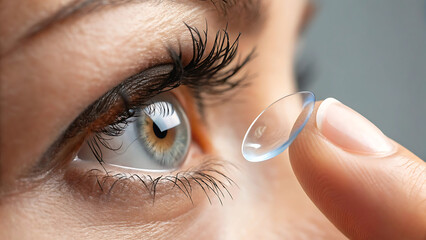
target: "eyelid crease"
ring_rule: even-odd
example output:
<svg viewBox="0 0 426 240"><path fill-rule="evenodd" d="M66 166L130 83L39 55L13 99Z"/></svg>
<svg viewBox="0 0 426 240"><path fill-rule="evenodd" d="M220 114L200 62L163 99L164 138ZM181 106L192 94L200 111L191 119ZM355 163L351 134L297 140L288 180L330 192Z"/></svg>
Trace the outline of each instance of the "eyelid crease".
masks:
<svg viewBox="0 0 426 240"><path fill-rule="evenodd" d="M205 30L202 35L199 30L188 25L186 25L191 34L193 45L193 50L192 59L184 67L182 61L182 53L175 52L172 48L168 48L173 64L159 66L149 69L129 78L108 93L93 105L96 108L91 107L83 113L81 118L86 122L89 117L98 118L96 115L103 111L107 111L112 102L117 102L117 98L123 95L128 97L122 100L125 104L127 109L122 110L123 114L116 117L116 121L112 123L104 129L99 131L106 135L115 136L120 135L121 129L126 128L129 109L140 108L151 98L157 94L173 89L181 85L185 85L190 88L201 110L203 106L202 101L206 95L219 95L229 91L241 85L245 78L234 79L233 78L252 57L252 53L247 56L241 63L237 63L234 67L227 68L235 58L238 47L239 36L231 44L229 35L226 28L217 32L211 51L206 53L208 36L207 25ZM74 124L78 126L78 119ZM106 101L109 104L101 104ZM162 71L157 71L159 67ZM104 107L98 108L99 105ZM145 79L144 75L148 75Z"/></svg>
<svg viewBox="0 0 426 240"><path fill-rule="evenodd" d="M91 123L98 119L102 113L108 112L114 104L125 103L126 110L134 108L140 108L150 99L159 93L169 91L181 85L185 85L192 89L195 99L201 102L208 95L220 95L233 89L241 85L246 78L232 79L250 60L254 56L252 51L244 60L229 68L228 67L235 59L238 48L239 35L231 45L229 35L226 28L216 33L215 39L210 52L206 52L208 35L207 26L203 34L196 28L186 25L191 34L193 45L193 49L192 58L187 65L183 66L182 59L182 53L175 51L169 47L169 52L173 63L157 66L141 72L130 77L108 92L82 113L71 125L70 129L87 126L87 123ZM74 131L69 130L69 134L65 137L72 137ZM127 99L123 99L122 95L127 96ZM202 108L203 103L199 104ZM127 117L123 116L121 120ZM115 121L118 123L122 121Z"/></svg>
<svg viewBox="0 0 426 240"><path fill-rule="evenodd" d="M164 90L164 82L168 81L167 78L169 73L173 67L169 64L154 67L144 71L130 77L108 92L96 101L83 112L71 125L65 136L68 138L73 137L75 133L82 129L91 127L90 129L95 132L115 122L120 123L124 119L131 117L134 112L128 112L136 105L142 108L144 103L162 91L168 91L169 89ZM135 99L131 99L135 95L137 91L137 104Z"/></svg>

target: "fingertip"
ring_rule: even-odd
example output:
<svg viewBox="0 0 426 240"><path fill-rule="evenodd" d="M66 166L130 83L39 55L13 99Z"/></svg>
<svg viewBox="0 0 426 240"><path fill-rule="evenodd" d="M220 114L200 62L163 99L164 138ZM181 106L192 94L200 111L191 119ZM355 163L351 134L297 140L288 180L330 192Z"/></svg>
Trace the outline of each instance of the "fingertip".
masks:
<svg viewBox="0 0 426 240"><path fill-rule="evenodd" d="M306 125L304 129L290 147L289 151L291 165L296 176L306 193L323 213L344 233L351 238L365 238L380 239L399 238L420 239L426 232L426 215L412 209L423 202L426 195L425 188L419 190L418 185L421 181L426 182L426 170L425 163L397 143L389 139L375 126L359 114L345 106L335 99L327 99L322 102L317 102L311 118ZM412 188L418 191L413 197ZM417 171L414 175L413 168Z"/></svg>

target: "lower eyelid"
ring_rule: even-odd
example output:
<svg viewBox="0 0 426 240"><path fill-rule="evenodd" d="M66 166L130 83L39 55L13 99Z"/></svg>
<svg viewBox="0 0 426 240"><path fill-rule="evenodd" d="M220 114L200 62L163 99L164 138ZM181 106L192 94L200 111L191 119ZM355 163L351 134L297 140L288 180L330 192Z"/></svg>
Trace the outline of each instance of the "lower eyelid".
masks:
<svg viewBox="0 0 426 240"><path fill-rule="evenodd" d="M186 171L182 171L163 174L157 174L145 175L138 173L124 173L114 170L107 173L94 163L75 161L71 163L64 175L64 179L69 190L77 199L95 204L101 203L105 205L121 208L126 207L137 207L143 209L156 208L155 205L170 208L172 204L177 212L182 212L182 206L191 206L196 205L206 200L211 202L212 204L217 203L221 204L225 198L232 198L232 190L236 185L234 181L226 175L231 164L221 160L213 156L205 156L201 159L195 160L202 163ZM155 211L155 215L161 216L161 213Z"/></svg>

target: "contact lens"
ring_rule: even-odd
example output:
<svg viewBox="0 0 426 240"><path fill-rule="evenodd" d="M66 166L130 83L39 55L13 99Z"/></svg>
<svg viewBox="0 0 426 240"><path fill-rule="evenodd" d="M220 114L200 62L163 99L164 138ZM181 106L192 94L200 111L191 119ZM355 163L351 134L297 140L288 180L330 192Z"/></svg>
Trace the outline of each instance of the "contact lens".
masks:
<svg viewBox="0 0 426 240"><path fill-rule="evenodd" d="M308 91L302 91L281 98L270 105L257 116L248 129L245 135L242 145L242 153L245 159L251 162L258 162L267 160L273 158L287 149L304 127L312 114L315 102L315 97L313 93Z"/></svg>

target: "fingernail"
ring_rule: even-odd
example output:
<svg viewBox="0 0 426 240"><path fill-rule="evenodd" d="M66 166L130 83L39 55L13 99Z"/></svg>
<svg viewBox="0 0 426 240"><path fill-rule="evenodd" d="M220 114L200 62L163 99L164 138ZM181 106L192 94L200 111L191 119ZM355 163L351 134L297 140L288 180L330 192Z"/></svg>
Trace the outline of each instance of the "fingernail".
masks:
<svg viewBox="0 0 426 240"><path fill-rule="evenodd" d="M392 151L394 147L387 137L373 124L363 116L333 98L328 98L322 102L317 112L316 119L317 126L321 133L334 144L347 151L366 154L377 153L388 153Z"/></svg>

